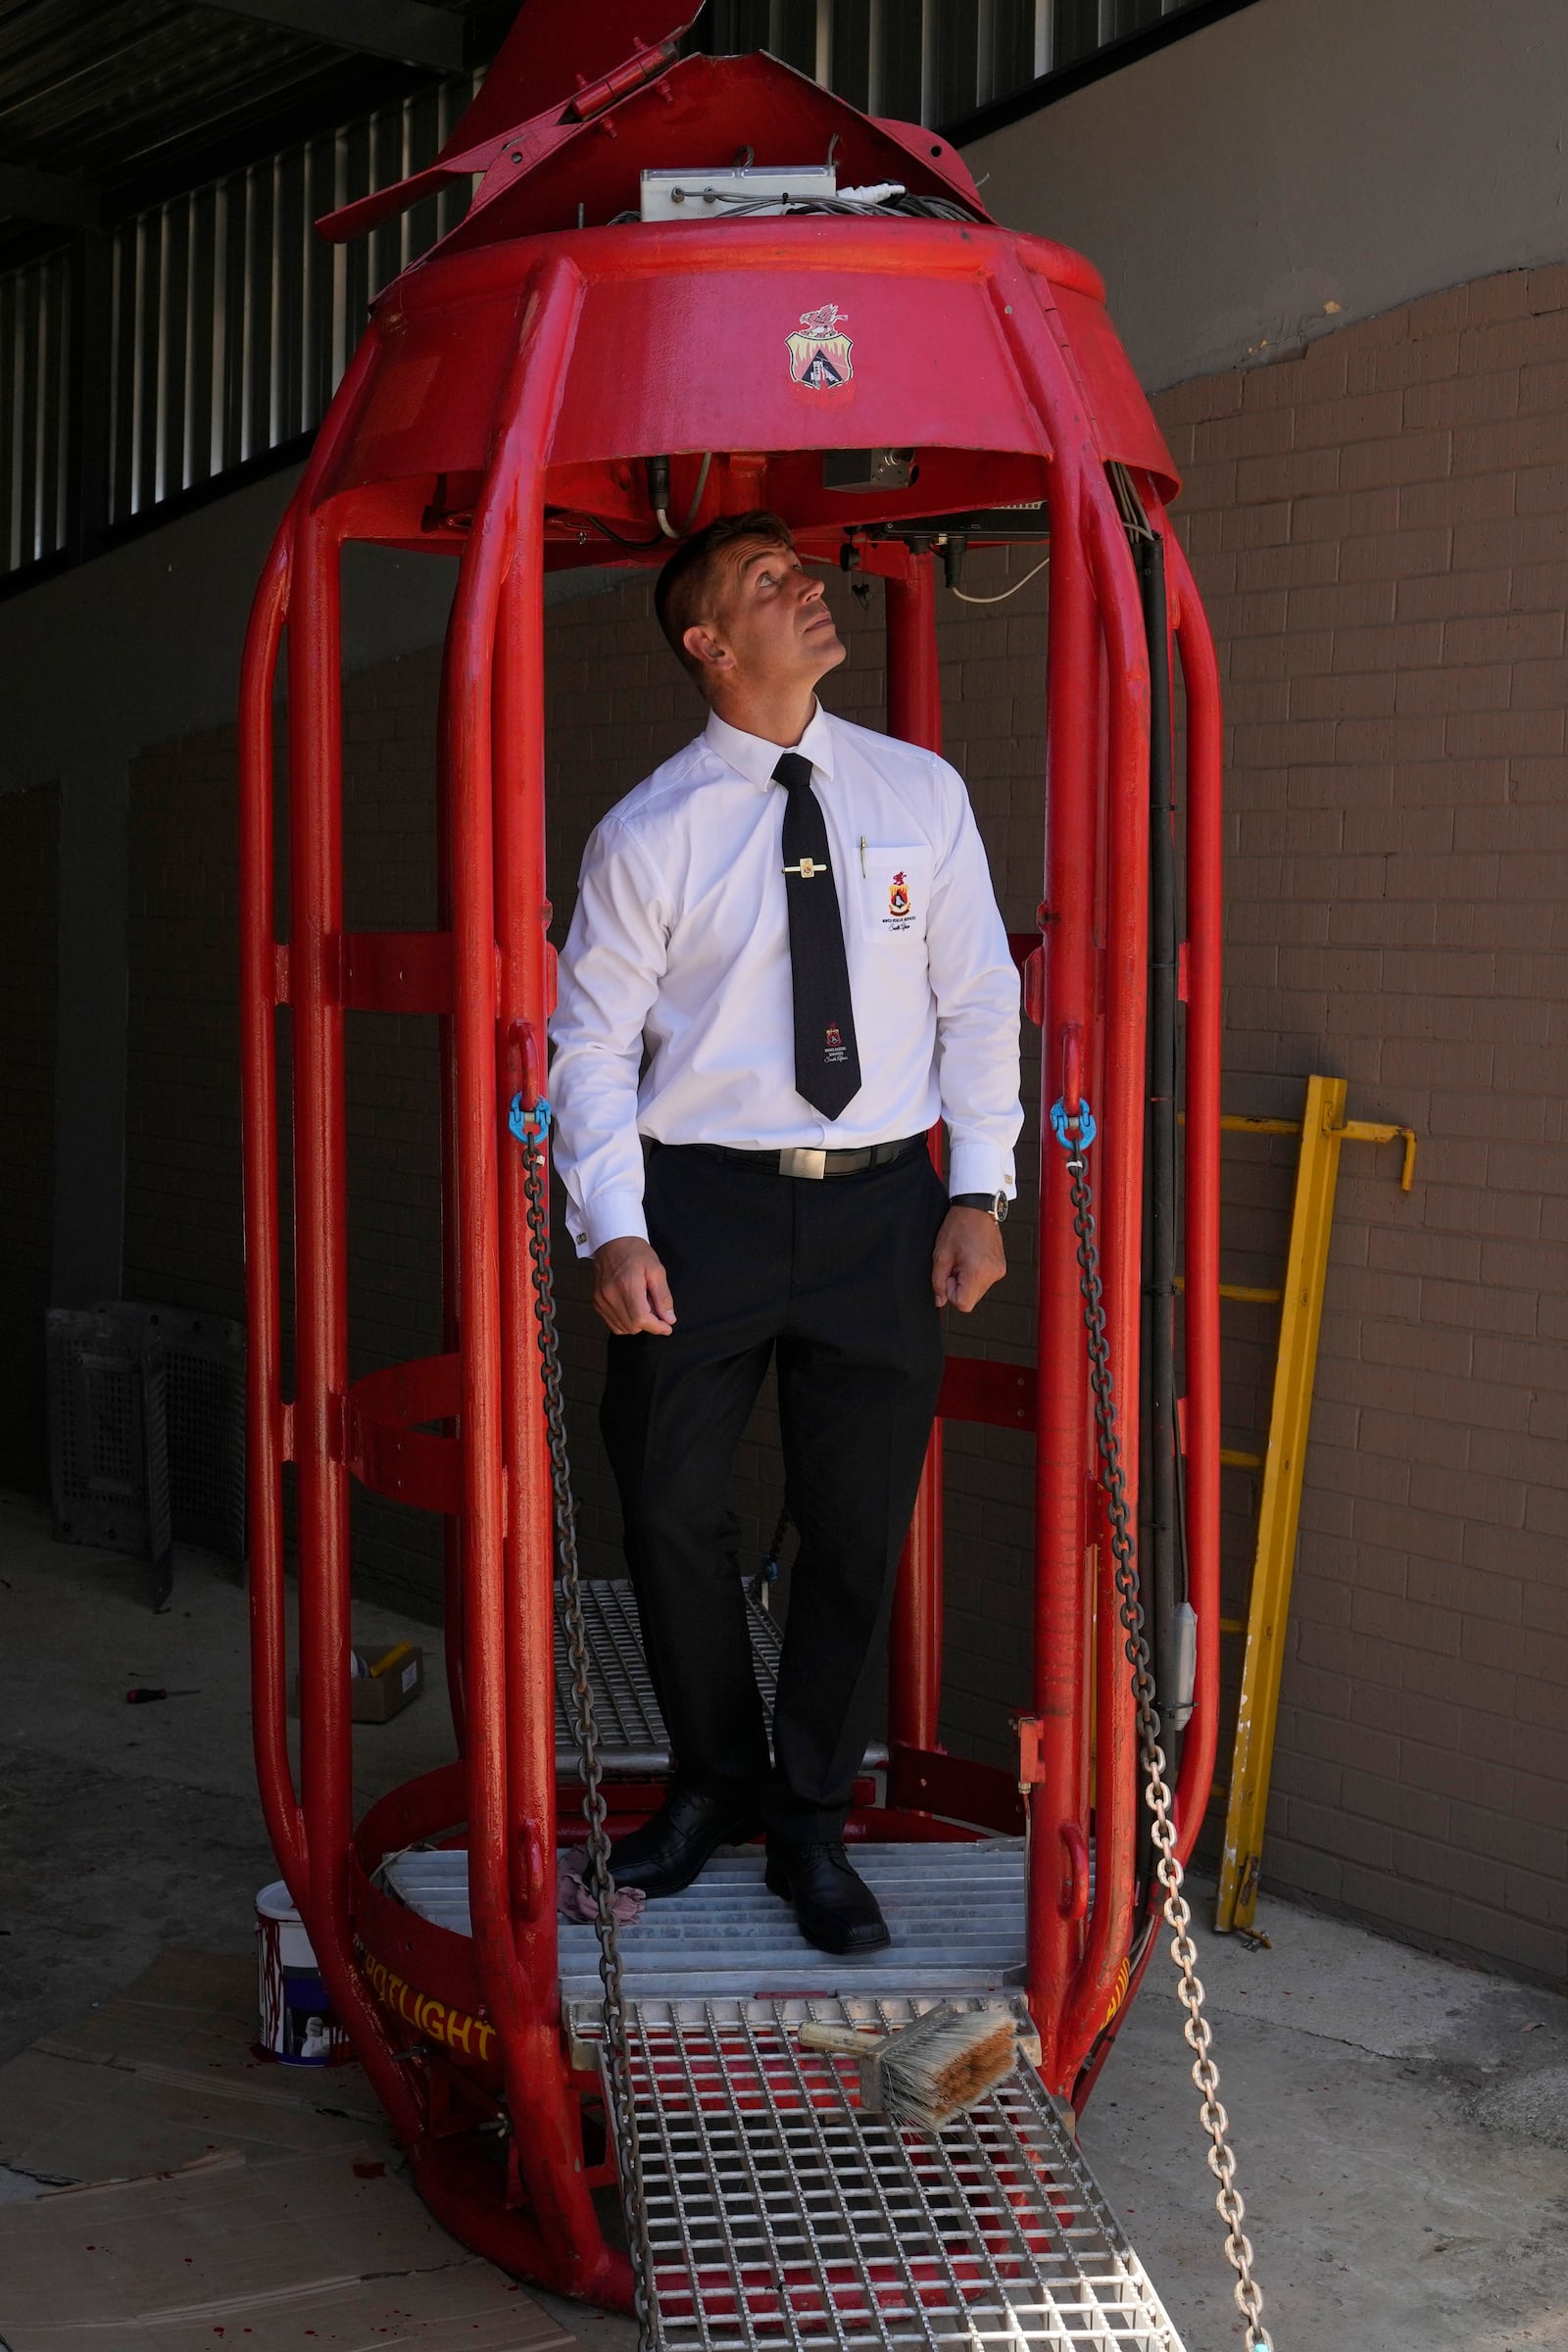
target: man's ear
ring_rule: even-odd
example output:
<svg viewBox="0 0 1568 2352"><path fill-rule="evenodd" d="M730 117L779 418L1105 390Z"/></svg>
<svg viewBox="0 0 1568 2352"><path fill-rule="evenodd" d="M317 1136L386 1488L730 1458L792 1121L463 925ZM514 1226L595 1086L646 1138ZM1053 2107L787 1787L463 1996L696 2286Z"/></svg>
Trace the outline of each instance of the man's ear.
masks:
<svg viewBox="0 0 1568 2352"><path fill-rule="evenodd" d="M682 639L683 646L693 661L706 670L721 670L735 665L733 654L706 623L696 623L686 629Z"/></svg>

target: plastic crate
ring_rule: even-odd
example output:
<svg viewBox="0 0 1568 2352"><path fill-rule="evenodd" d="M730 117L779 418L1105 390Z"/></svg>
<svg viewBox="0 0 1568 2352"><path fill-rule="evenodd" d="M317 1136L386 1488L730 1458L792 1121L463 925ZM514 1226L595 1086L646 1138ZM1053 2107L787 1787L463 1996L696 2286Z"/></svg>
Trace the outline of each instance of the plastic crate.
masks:
<svg viewBox="0 0 1568 2352"><path fill-rule="evenodd" d="M143 1329L160 1342L166 1370L169 1471L172 1530L175 1539L203 1546L239 1565L246 1555L245 1331L237 1321L155 1303L116 1302L103 1310L127 1319L139 1318Z"/></svg>
<svg viewBox="0 0 1568 2352"><path fill-rule="evenodd" d="M46 1351L52 1494L57 1538L143 1555L155 1562L155 1606L165 1601L172 1537L169 1465L167 1369L161 1338L139 1318L128 1318L114 1309L50 1309L46 1312Z"/></svg>

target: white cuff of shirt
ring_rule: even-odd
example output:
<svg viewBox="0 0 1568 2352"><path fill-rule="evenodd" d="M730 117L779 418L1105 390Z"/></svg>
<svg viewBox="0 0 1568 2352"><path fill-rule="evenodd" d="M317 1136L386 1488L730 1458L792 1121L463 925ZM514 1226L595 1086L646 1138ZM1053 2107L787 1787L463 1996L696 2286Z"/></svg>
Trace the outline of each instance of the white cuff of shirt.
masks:
<svg viewBox="0 0 1568 2352"><path fill-rule="evenodd" d="M629 1189L608 1189L597 1194L584 1206L582 1219L588 1254L593 1254L610 1241L620 1238L648 1239L641 1196Z"/></svg>
<svg viewBox="0 0 1568 2352"><path fill-rule="evenodd" d="M982 1140L952 1141L948 1156L947 1187L950 1197L971 1193L995 1194L1000 1189L1010 1199L1016 1197L1012 1155Z"/></svg>

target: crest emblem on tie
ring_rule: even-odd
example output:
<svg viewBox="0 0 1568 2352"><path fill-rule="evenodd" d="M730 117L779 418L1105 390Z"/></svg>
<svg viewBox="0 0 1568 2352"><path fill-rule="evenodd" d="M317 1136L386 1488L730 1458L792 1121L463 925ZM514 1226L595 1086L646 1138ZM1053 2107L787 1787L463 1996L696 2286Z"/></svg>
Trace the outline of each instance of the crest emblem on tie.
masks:
<svg viewBox="0 0 1568 2352"><path fill-rule="evenodd" d="M894 918L907 918L911 909L911 901L906 873L901 871L894 874L889 890L889 915Z"/></svg>
<svg viewBox="0 0 1568 2352"><path fill-rule="evenodd" d="M808 388L822 390L838 388L849 381L853 373L851 338L843 332L841 323L846 317L831 301L800 317L800 327L787 337L792 380Z"/></svg>
<svg viewBox="0 0 1568 2352"><path fill-rule="evenodd" d="M825 1030L824 1060L831 1062L843 1061L847 1056L840 1025L836 1023L829 1023Z"/></svg>

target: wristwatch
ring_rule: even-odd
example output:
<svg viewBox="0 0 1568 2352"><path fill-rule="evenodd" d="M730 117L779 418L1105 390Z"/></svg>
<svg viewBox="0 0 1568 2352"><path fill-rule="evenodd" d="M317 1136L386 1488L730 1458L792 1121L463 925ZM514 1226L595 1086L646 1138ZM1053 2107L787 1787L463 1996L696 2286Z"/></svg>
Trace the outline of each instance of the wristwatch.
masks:
<svg viewBox="0 0 1568 2352"><path fill-rule="evenodd" d="M1006 1193L999 1188L995 1193L976 1192L955 1195L950 1198L950 1205L980 1210L993 1216L999 1225L1005 1221L1009 1204Z"/></svg>

